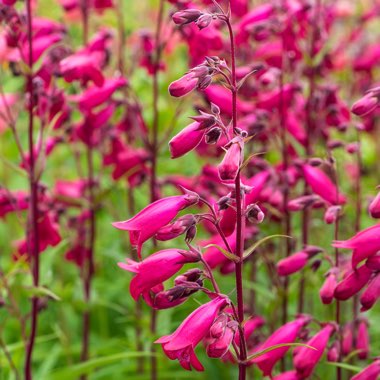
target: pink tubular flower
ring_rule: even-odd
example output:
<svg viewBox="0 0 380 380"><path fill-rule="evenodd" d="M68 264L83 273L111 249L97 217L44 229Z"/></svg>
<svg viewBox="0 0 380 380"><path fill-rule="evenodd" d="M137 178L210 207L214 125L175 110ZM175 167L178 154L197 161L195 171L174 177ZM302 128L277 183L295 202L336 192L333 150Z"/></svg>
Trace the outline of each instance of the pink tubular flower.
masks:
<svg viewBox="0 0 380 380"><path fill-rule="evenodd" d="M288 276L295 273L299 271L305 267L308 261L309 256L306 252L302 251L295 253L279 261L276 266L277 272L279 276Z"/></svg>
<svg viewBox="0 0 380 380"><path fill-rule="evenodd" d="M337 268L333 268L327 273L325 281L320 290L319 294L323 304L330 304L333 300L334 296L334 292L337 285L337 273L338 269Z"/></svg>
<svg viewBox="0 0 380 380"><path fill-rule="evenodd" d="M168 249L166 250L162 250L157 252L140 262L135 262L129 259L126 259L127 263L118 263L119 267L127 271L135 273L137 274L132 280L130 284L130 292L132 297L136 300L138 299L140 295L147 297L150 290L170 278L182 268L185 263L190 262L181 252L185 252L177 249Z"/></svg>
<svg viewBox="0 0 380 380"><path fill-rule="evenodd" d="M90 53L86 53L78 53L67 57L60 62L60 70L65 80L70 83L76 80L80 80L84 83L87 83L87 81L92 80L95 85L99 87L104 84L104 78L102 73L100 69L100 65L103 58L103 54L96 52Z"/></svg>
<svg viewBox="0 0 380 380"><path fill-rule="evenodd" d="M242 142L238 141L239 142L233 142L229 147L222 161L218 166L218 170L220 179L224 182L233 182L235 179L240 168L242 157Z"/></svg>
<svg viewBox="0 0 380 380"><path fill-rule="evenodd" d="M354 103L351 110L354 114L361 117L369 114L375 110L379 105L379 103L380 87L379 87L369 90L366 94L366 95Z"/></svg>
<svg viewBox="0 0 380 380"><path fill-rule="evenodd" d="M352 352L353 348L353 332L354 328L352 322L349 322L344 325L342 333L342 353L345 357L346 356Z"/></svg>
<svg viewBox="0 0 380 380"><path fill-rule="evenodd" d="M366 311L372 308L373 306L380 297L380 273L377 273L371 280L368 285L366 289L362 294L360 298L360 302L362 306L361 311L362 312Z"/></svg>
<svg viewBox="0 0 380 380"><path fill-rule="evenodd" d="M299 380L299 379L298 375L296 371L292 370L293 371L288 371L278 375L272 378L274 379L271 380Z"/></svg>
<svg viewBox="0 0 380 380"><path fill-rule="evenodd" d="M367 359L370 351L369 343L368 322L368 321L364 318L359 321L357 333L356 345L356 349L359 351L358 354L359 359L363 360Z"/></svg>
<svg viewBox="0 0 380 380"><path fill-rule="evenodd" d="M347 201L343 194L337 194L337 190L335 185L325 173L321 170L317 168L310 165L303 165L303 173L306 181L314 192L326 201L332 204L343 204Z"/></svg>
<svg viewBox="0 0 380 380"><path fill-rule="evenodd" d="M154 343L162 344L163 352L172 360L178 359L180 364L185 369L190 371L192 367L198 371L203 371L204 369L195 354L194 349L208 333L219 311L228 304L228 298L219 296L211 301L199 307L186 318L174 333L160 338Z"/></svg>
<svg viewBox="0 0 380 380"><path fill-rule="evenodd" d="M335 326L328 324L320 331L315 335L306 343L307 345L315 348L316 350L312 349L308 347L300 347L293 361L294 362L294 366L301 379L305 379L309 377L312 373L315 367L318 363L322 356L325 350L328 343L330 337L335 330Z"/></svg>
<svg viewBox="0 0 380 380"><path fill-rule="evenodd" d="M72 98L74 100L78 101L80 110L83 111L88 111L92 109L110 99L113 93L119 88L127 85L127 80L123 78L113 78L105 80L105 81L102 87L94 86L90 87L81 94Z"/></svg>
<svg viewBox="0 0 380 380"><path fill-rule="evenodd" d="M185 208L197 203L199 199L198 195L189 191L186 195L173 196L161 199L149 205L132 218L128 220L114 223L112 225L119 229L129 231L130 235L130 241L133 246L137 246L139 258L141 256L141 248L144 242L154 236L158 232L160 228L168 224L177 214L177 213Z"/></svg>
<svg viewBox="0 0 380 380"><path fill-rule="evenodd" d="M205 129L200 129L200 123L196 122L193 122L185 128L170 140L169 145L170 152L171 154L171 158L177 158L182 156L194 149L200 144L205 133Z"/></svg>
<svg viewBox="0 0 380 380"><path fill-rule="evenodd" d="M352 377L351 380L376 380L379 378L380 374L380 360L378 359L368 366L359 373Z"/></svg>
<svg viewBox="0 0 380 380"><path fill-rule="evenodd" d="M29 207L28 197L28 193L21 191L16 191L12 192L5 189L0 189L0 218L4 217L9 213L17 211L25 210Z"/></svg>
<svg viewBox="0 0 380 380"><path fill-rule="evenodd" d="M380 224L371 227L363 230L358 233L351 238L347 240L343 241L334 241L332 245L337 248L353 249L352 260L352 267L355 269L360 262L365 259L375 254L380 250Z"/></svg>
<svg viewBox="0 0 380 380"><path fill-rule="evenodd" d="M198 83L198 79L194 74L193 72L189 72L179 79L171 83L169 87L169 92L171 96L176 97L180 97L184 96L195 89L197 87Z"/></svg>
<svg viewBox="0 0 380 380"><path fill-rule="evenodd" d="M310 318L305 316L301 316L295 320L287 323L275 331L259 348L260 351L275 345L287 343L293 343L296 339L300 331L310 320ZM251 361L256 364L260 369L263 373L264 376L270 376L273 368L276 363L284 356L289 349L289 347L282 347L273 350L258 357Z"/></svg>
<svg viewBox="0 0 380 380"><path fill-rule="evenodd" d="M377 219L380 218L380 192L379 192L370 204L369 207L369 212L372 217Z"/></svg>
<svg viewBox="0 0 380 380"><path fill-rule="evenodd" d="M297 272L304 268L306 266L309 259L322 250L317 247L310 246L301 251L293 254L283 259L278 262L276 267L277 269L277 273L281 276L288 276Z"/></svg>
<svg viewBox="0 0 380 380"><path fill-rule="evenodd" d="M355 271L353 271L336 286L334 293L334 297L339 300L346 300L359 292L367 283L372 275L372 272L367 266L363 265Z"/></svg>

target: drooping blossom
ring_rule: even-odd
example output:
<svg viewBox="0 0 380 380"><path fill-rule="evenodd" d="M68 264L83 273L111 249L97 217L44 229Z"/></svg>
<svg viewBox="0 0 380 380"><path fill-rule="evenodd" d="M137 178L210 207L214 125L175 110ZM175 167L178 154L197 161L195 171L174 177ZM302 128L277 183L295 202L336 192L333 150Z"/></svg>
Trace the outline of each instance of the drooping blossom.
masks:
<svg viewBox="0 0 380 380"><path fill-rule="evenodd" d="M352 258L352 267L355 269L360 262L375 254L380 250L380 224L370 227L359 232L351 238L347 240L343 241L334 241L333 244L334 247L338 248L353 249Z"/></svg>
<svg viewBox="0 0 380 380"><path fill-rule="evenodd" d="M235 179L240 169L242 158L242 141L238 140L233 142L229 145L228 149L222 161L218 166L218 170L220 178L223 182L233 182Z"/></svg>
<svg viewBox="0 0 380 380"><path fill-rule="evenodd" d="M301 316L295 320L287 323L278 329L270 336L267 339L259 348L260 351L275 345L287 343L293 343L296 339L301 330L310 320L310 318L306 316ZM290 347L288 346L275 349L256 358L252 360L260 369L263 373L264 376L270 376L273 368L276 363L286 354Z"/></svg>
<svg viewBox="0 0 380 380"><path fill-rule="evenodd" d="M0 187L0 218L5 217L8 213L20 211L25 210L29 207L28 194L23 191L9 191Z"/></svg>
<svg viewBox="0 0 380 380"><path fill-rule="evenodd" d="M376 302L380 297L380 273L379 271L370 281L367 287L360 297L360 302L362 306L361 311L363 312L368 310L371 309Z"/></svg>
<svg viewBox="0 0 380 380"><path fill-rule="evenodd" d="M362 117L367 115L374 111L379 105L379 100L380 90L379 86L368 91L365 96L360 99L353 104L351 111L356 115Z"/></svg>
<svg viewBox="0 0 380 380"><path fill-rule="evenodd" d="M380 218L380 191L372 201L369 206L369 212L372 217L377 219Z"/></svg>
<svg viewBox="0 0 380 380"><path fill-rule="evenodd" d="M316 194L331 204L343 204L347 201L344 195L338 192L336 186L324 172L320 169L307 164L303 166L303 173L306 181L313 191Z"/></svg>
<svg viewBox="0 0 380 380"><path fill-rule="evenodd" d="M359 373L353 376L350 380L377 380L380 376L380 360L378 359L371 364L365 368Z"/></svg>
<svg viewBox="0 0 380 380"><path fill-rule="evenodd" d="M335 330L335 325L328 324L320 331L307 341L307 345L316 349L312 349L304 346L298 349L293 361L295 368L297 372L301 379L309 378L322 356L325 350L329 340L332 334Z"/></svg>
<svg viewBox="0 0 380 380"><path fill-rule="evenodd" d="M204 369L202 365L196 356L194 350L197 345L202 341L209 332L212 325L220 310L228 304L228 299L222 296L218 296L211 301L199 307L186 318L174 333L160 338L154 343L162 344L163 352L172 360L177 359L182 367L187 370L191 370L193 368L198 371L203 371Z"/></svg>
<svg viewBox="0 0 380 380"><path fill-rule="evenodd" d="M297 272L304 268L307 264L309 259L318 253L322 251L319 247L309 246L299 252L297 252L279 261L276 266L277 272L280 276L288 276Z"/></svg>
<svg viewBox="0 0 380 380"><path fill-rule="evenodd" d="M325 278L325 280L319 292L320 297L324 305L325 304L329 304L333 301L334 297L334 292L338 282L337 277L338 273L338 269L336 268L331 268L329 272L327 274Z"/></svg>
<svg viewBox="0 0 380 380"><path fill-rule="evenodd" d="M356 344L356 350L358 350L358 358L362 360L364 360L368 358L370 350L369 343L368 321L364 318L361 318L358 323L357 331Z"/></svg>
<svg viewBox="0 0 380 380"><path fill-rule="evenodd" d="M182 156L194 149L200 144L205 134L205 130L200 127L200 123L196 122L193 122L172 138L169 142L169 147L172 159L177 158Z"/></svg>
<svg viewBox="0 0 380 380"><path fill-rule="evenodd" d="M175 249L168 249L156 252L140 262L136 262L130 259L126 259L126 263L118 263L119 267L125 270L136 274L130 283L130 292L132 297L137 300L141 294L146 298L150 289L151 289L167 280L180 270L185 263L193 261L187 259L183 250Z"/></svg>
<svg viewBox="0 0 380 380"><path fill-rule="evenodd" d="M358 293L367 283L372 275L372 272L367 266L363 265L356 270L352 270L341 282L339 282L335 289L334 293L334 297L339 300L346 300L350 298L354 295Z"/></svg>
<svg viewBox="0 0 380 380"><path fill-rule="evenodd" d="M131 244L137 247L139 256L141 257L141 248L144 242L154 236L158 232L160 228L168 224L177 214L177 213L185 208L198 203L199 197L194 193L189 192L184 195L174 196L163 198L149 205L132 218L125 221L113 223L113 226L122 230L129 231Z"/></svg>

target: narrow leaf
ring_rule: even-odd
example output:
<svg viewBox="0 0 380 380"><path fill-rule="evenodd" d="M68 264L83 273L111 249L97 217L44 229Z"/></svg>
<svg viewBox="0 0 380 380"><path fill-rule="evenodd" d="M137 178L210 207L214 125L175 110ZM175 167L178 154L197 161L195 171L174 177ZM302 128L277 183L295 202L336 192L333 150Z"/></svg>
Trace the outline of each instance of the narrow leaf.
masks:
<svg viewBox="0 0 380 380"><path fill-rule="evenodd" d="M313 350L317 350L315 347L300 343L283 343L285 344L280 344L271 346L263 350L257 352L251 355L247 358L247 361L249 361L258 357L266 353L274 350L279 348L288 347L306 347Z"/></svg>
<svg viewBox="0 0 380 380"><path fill-rule="evenodd" d="M222 254L230 260L235 262L235 263L239 262L239 257L216 244L210 244L206 246L203 248L208 248L213 247L217 248Z"/></svg>
<svg viewBox="0 0 380 380"><path fill-rule="evenodd" d="M329 365L337 367L348 370L354 372L358 373L362 371L362 368L350 364L339 362L325 362Z"/></svg>
<svg viewBox="0 0 380 380"><path fill-rule="evenodd" d="M286 235L282 235L277 234L273 235L272 235L265 237L262 239L256 242L247 249L244 252L243 256L243 260L247 259L259 246L268 240L269 240L276 237L293 238L291 237Z"/></svg>

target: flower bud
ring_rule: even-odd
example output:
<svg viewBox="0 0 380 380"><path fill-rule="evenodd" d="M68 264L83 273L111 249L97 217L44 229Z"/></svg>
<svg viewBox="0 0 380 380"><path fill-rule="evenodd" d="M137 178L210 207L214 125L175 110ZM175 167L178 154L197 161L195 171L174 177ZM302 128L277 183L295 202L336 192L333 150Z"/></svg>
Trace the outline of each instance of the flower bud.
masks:
<svg viewBox="0 0 380 380"><path fill-rule="evenodd" d="M216 144L219 140L222 134L222 129L218 127L213 127L215 128L212 128L207 132L205 136L205 140L207 144Z"/></svg>
<svg viewBox="0 0 380 380"><path fill-rule="evenodd" d="M324 215L324 220L326 224L330 224L335 223L338 218L339 218L341 210L342 209L341 206L330 206L326 211Z"/></svg>
<svg viewBox="0 0 380 380"><path fill-rule="evenodd" d="M360 298L360 302L362 306L361 311L363 312L368 310L371 309L376 302L379 297L380 299L380 273L377 273L370 281L366 289L362 294Z"/></svg>
<svg viewBox="0 0 380 380"><path fill-rule="evenodd" d="M358 142L354 142L346 145L346 149L347 153L352 154L357 153L360 148Z"/></svg>
<svg viewBox="0 0 380 380"><path fill-rule="evenodd" d="M369 206L369 212L371 216L372 217L377 219L380 218L380 191L372 201Z"/></svg>
<svg viewBox="0 0 380 380"><path fill-rule="evenodd" d="M340 355L340 345L339 341L335 341L330 347L328 350L327 356L327 360L330 362L338 362Z"/></svg>
<svg viewBox="0 0 380 380"><path fill-rule="evenodd" d="M225 197L220 198L217 203L219 208L219 210L226 210L231 204L231 197L227 196L223 196Z"/></svg>
<svg viewBox="0 0 380 380"><path fill-rule="evenodd" d="M215 116L220 115L220 109L216 104L212 103L211 104L211 111Z"/></svg>
<svg viewBox="0 0 380 380"><path fill-rule="evenodd" d="M252 204L248 206L245 213L247 218L249 222L254 223L261 223L264 219L265 215L257 204Z"/></svg>
<svg viewBox="0 0 380 380"><path fill-rule="evenodd" d="M193 226L197 223L197 220L193 214L188 214L178 218L175 222L174 222L159 229L155 237L157 240L164 241L170 240L183 234L189 230Z"/></svg>
<svg viewBox="0 0 380 380"><path fill-rule="evenodd" d="M222 161L218 166L218 170L220 179L224 182L230 182L234 181L240 168L241 161L242 157L242 147L240 142L236 142L231 144Z"/></svg>
<svg viewBox="0 0 380 380"><path fill-rule="evenodd" d="M188 24L192 22L196 22L198 19L202 14L202 12L196 9L186 9L175 13L172 17L173 20L175 24L180 25L184 25Z"/></svg>
<svg viewBox="0 0 380 380"><path fill-rule="evenodd" d="M323 304L330 304L333 300L334 296L334 292L337 285L337 274L338 270L337 268L333 268L327 273L325 281L320 290L319 293L321 299Z"/></svg>
<svg viewBox="0 0 380 380"><path fill-rule="evenodd" d="M299 211L304 210L309 207L311 207L321 200L321 198L317 195L312 194L314 195L308 195L299 197L295 199L289 201L287 207L289 211Z"/></svg>
<svg viewBox="0 0 380 380"><path fill-rule="evenodd" d="M370 92L354 103L351 109L351 110L355 115L360 116L360 117L365 116L374 111L378 106L379 100L377 96L376 96L371 92Z"/></svg>
<svg viewBox="0 0 380 380"><path fill-rule="evenodd" d="M211 114L210 114L200 111L201 115L192 117L190 118L192 119L199 123L199 128L202 129L207 129L215 125L217 121L215 116Z"/></svg>
<svg viewBox="0 0 380 380"><path fill-rule="evenodd" d="M197 86L199 90L203 91L211 84L212 80L212 76L210 75L206 75L206 76L200 79Z"/></svg>
<svg viewBox="0 0 380 380"><path fill-rule="evenodd" d="M368 359L369 351L370 351L369 342L368 326L368 322L365 318L361 318L358 324L357 336L356 343L356 350L358 350L358 358L362 360L364 360Z"/></svg>
<svg viewBox="0 0 380 380"><path fill-rule="evenodd" d="M203 271L197 268L193 268L180 275L176 277L174 281L175 285L181 285L185 283L194 282L196 282L200 285L202 285L202 281L198 282L203 274Z"/></svg>
<svg viewBox="0 0 380 380"><path fill-rule="evenodd" d="M209 26L213 19L213 15L206 13L208 14L202 14L195 22L199 29L201 30Z"/></svg>
<svg viewBox="0 0 380 380"><path fill-rule="evenodd" d="M344 325L342 333L342 354L345 356L349 355L352 352L353 348L353 324L350 322Z"/></svg>

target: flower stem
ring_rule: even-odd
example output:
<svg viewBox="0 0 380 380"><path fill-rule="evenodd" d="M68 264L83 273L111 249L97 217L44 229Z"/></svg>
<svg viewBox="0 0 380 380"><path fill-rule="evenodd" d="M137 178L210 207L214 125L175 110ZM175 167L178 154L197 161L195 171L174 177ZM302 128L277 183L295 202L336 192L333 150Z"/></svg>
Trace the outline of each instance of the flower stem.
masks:
<svg viewBox="0 0 380 380"><path fill-rule="evenodd" d="M29 94L28 115L28 130L29 162L30 205L28 219L29 226L28 231L28 245L32 271L33 281L33 287L39 287L39 242L38 219L38 180L35 174L35 161L34 142L33 138L34 128L33 108L34 104L33 83L33 48L32 25L32 13L31 0L26 0L27 23L28 53L28 64L29 70L26 78L27 82L27 93ZM33 296L32 301L31 324L31 330L26 348L26 354L24 371L25 379L32 380L32 359L38 323L38 296Z"/></svg>
<svg viewBox="0 0 380 380"><path fill-rule="evenodd" d="M159 115L158 101L159 97L159 68L162 50L161 41L161 32L164 13L164 0L159 0L159 9L156 23L155 40L155 53L153 73L153 112L152 135L150 146L151 154L151 165L150 188L150 199L152 203L157 200L157 169L158 147L158 137ZM151 362L151 380L157 380L157 359L155 354L156 350L153 343L150 350L152 354L150 362ZM153 337L156 333L157 313L155 309L151 309L151 317L150 330Z"/></svg>
<svg viewBox="0 0 380 380"><path fill-rule="evenodd" d="M236 251L235 253L241 260L235 264L235 273L237 296L237 309L240 337L240 347L239 380L245 380L246 376L246 366L244 363L247 358L246 345L244 333L244 328L242 324L244 320L244 308L243 285L243 260L242 260L244 248L245 225L244 208L244 196L241 191L241 183L240 170L236 176L235 183L236 205L237 220L236 227ZM235 45L234 36L231 24L229 18L226 16L226 23L229 31L231 54L231 75L232 109L232 124L233 130L235 133L237 126L237 91L236 68Z"/></svg>

